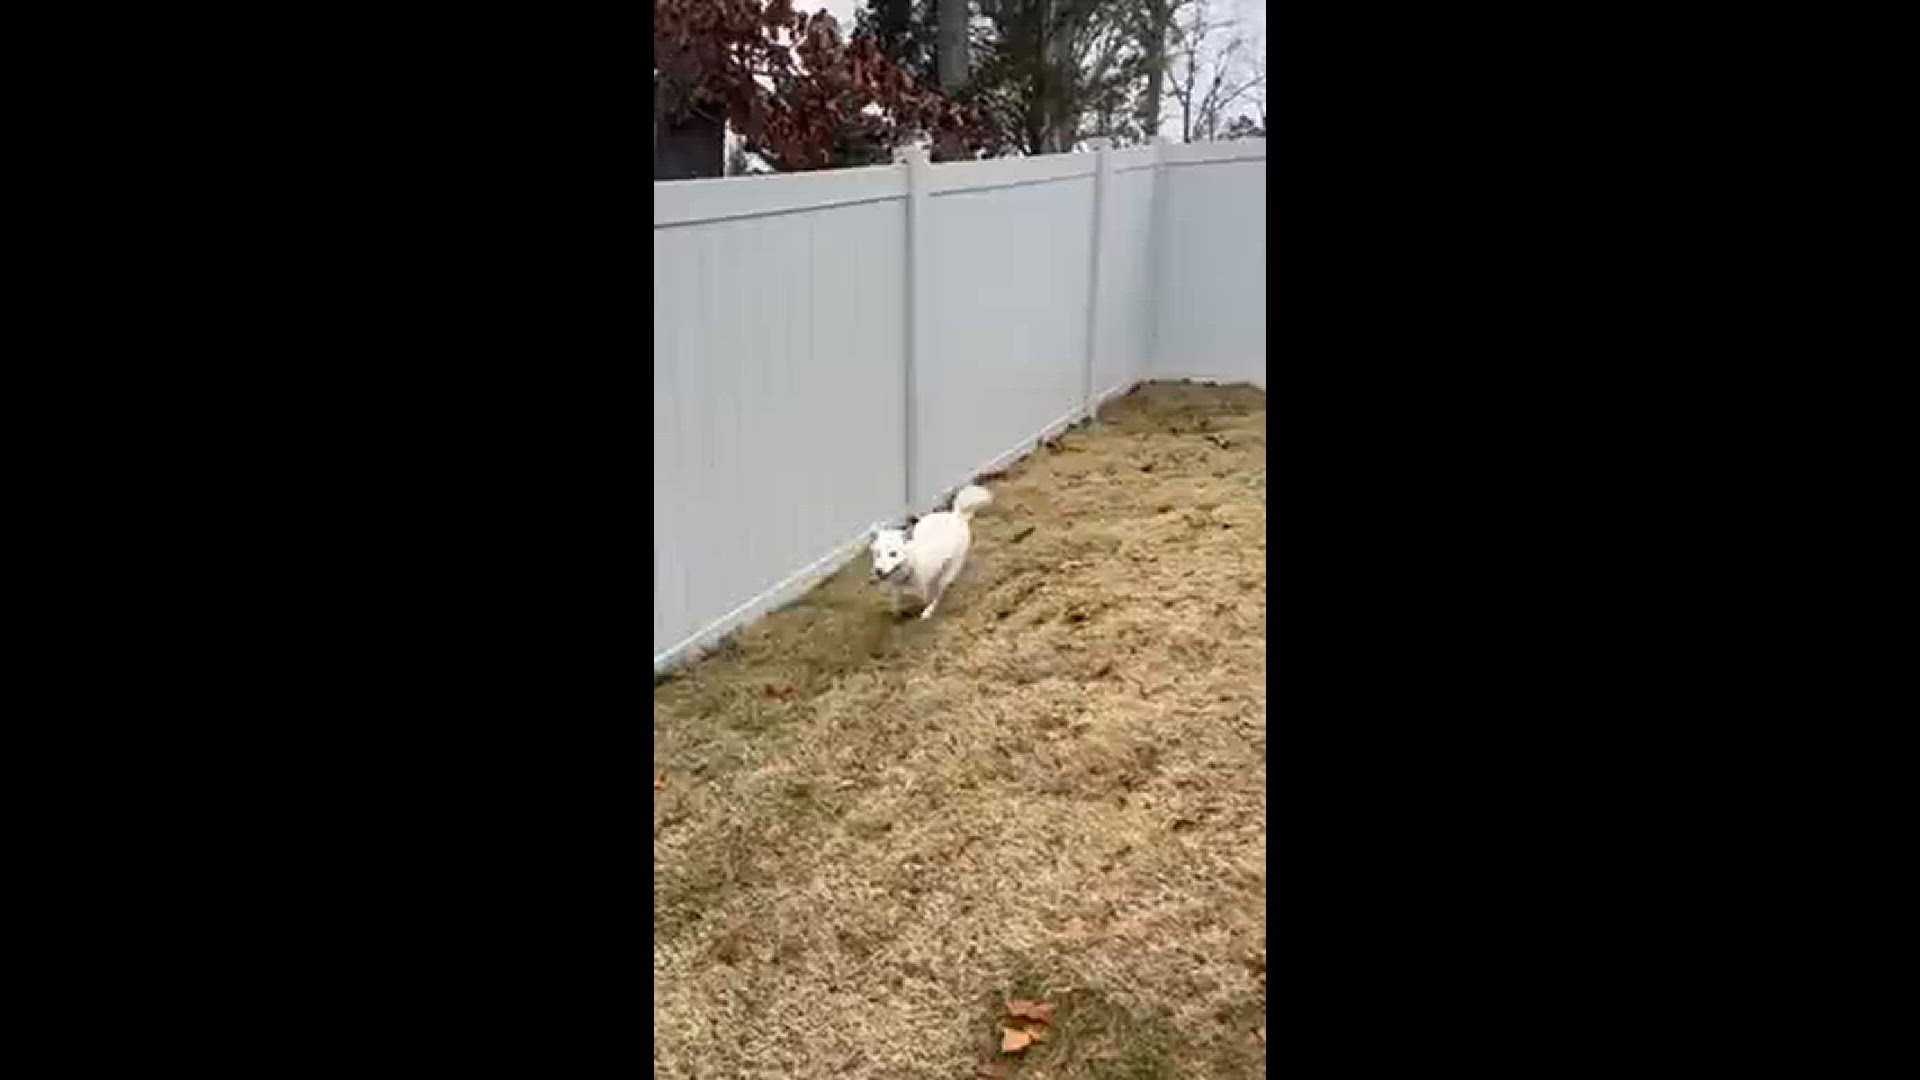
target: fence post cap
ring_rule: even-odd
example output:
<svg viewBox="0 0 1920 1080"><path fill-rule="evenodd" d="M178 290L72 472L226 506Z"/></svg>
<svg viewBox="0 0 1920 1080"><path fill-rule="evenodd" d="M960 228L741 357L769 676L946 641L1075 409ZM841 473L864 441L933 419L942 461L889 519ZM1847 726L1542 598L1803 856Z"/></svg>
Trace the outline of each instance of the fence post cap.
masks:
<svg viewBox="0 0 1920 1080"><path fill-rule="evenodd" d="M1087 140L1088 146L1091 151L1097 152L1111 149L1113 144L1112 138L1107 136L1096 136Z"/></svg>
<svg viewBox="0 0 1920 1080"><path fill-rule="evenodd" d="M927 163L927 152L925 147L918 145L909 145L901 147L896 147L893 152L893 161L897 164Z"/></svg>

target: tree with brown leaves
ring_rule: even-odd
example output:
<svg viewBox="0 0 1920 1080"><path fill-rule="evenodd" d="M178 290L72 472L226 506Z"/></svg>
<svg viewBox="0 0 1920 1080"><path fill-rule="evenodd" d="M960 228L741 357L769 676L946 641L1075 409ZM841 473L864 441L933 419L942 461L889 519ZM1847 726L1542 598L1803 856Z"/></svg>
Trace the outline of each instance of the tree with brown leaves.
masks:
<svg viewBox="0 0 1920 1080"><path fill-rule="evenodd" d="M964 145L979 145L979 123L971 110L920 83L887 58L872 35L843 39L836 20L827 12L796 13L790 0L658 0L655 6L655 179L676 179L723 175L726 129L730 124L750 149L782 172L884 161L895 144L952 133Z"/></svg>

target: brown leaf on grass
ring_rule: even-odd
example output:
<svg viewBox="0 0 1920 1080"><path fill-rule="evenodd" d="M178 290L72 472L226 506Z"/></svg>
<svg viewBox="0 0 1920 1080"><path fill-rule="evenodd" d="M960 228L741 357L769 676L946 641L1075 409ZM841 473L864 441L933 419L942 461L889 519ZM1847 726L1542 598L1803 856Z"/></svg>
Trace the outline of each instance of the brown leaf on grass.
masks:
<svg viewBox="0 0 1920 1080"><path fill-rule="evenodd" d="M1034 1036L1026 1031L1013 1028L1003 1028L1002 1052L1012 1053L1021 1051L1034 1041Z"/></svg>
<svg viewBox="0 0 1920 1080"><path fill-rule="evenodd" d="M1007 1012L1013 1017L1032 1020L1044 1023L1050 1022L1056 1007L1055 1003L1036 1000L1012 999L1007 1004Z"/></svg>
<svg viewBox="0 0 1920 1080"><path fill-rule="evenodd" d="M1006 1076L1006 1066L1004 1060L997 1059L981 1063L976 1066L976 1076L982 1080L1003 1080Z"/></svg>
<svg viewBox="0 0 1920 1080"><path fill-rule="evenodd" d="M657 773L653 785L655 790L661 790L664 786L664 773Z"/></svg>

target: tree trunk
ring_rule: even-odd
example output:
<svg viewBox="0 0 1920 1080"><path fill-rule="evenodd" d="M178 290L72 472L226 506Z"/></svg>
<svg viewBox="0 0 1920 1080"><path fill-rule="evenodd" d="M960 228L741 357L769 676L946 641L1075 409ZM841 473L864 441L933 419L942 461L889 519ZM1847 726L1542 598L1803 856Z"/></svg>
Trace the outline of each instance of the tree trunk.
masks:
<svg viewBox="0 0 1920 1080"><path fill-rule="evenodd" d="M658 122L654 145L654 180L672 180L723 176L725 157L725 124L723 119L713 119L689 112L682 117Z"/></svg>
<svg viewBox="0 0 1920 1080"><path fill-rule="evenodd" d="M950 98L957 97L967 82L969 73L968 31L969 0L938 0L938 75L942 91ZM965 148L956 134L942 133L934 148L933 160L948 161L966 158Z"/></svg>
<svg viewBox="0 0 1920 1080"><path fill-rule="evenodd" d="M942 90L951 95L961 89L966 83L969 71L968 27L969 7L967 0L939 0L938 13L938 76Z"/></svg>
<svg viewBox="0 0 1920 1080"><path fill-rule="evenodd" d="M1051 77L1050 107L1048 111L1049 137L1052 152L1062 153L1071 151L1079 120L1076 99L1078 73L1074 68L1072 52L1072 37L1076 27L1074 13L1070 11L1050 11L1052 18L1051 32L1044 60Z"/></svg>
<svg viewBox="0 0 1920 1080"><path fill-rule="evenodd" d="M1146 46L1148 61L1148 85L1139 120L1149 143L1159 132L1165 71L1167 66L1166 43L1170 15L1169 0L1147 0L1150 21Z"/></svg>
<svg viewBox="0 0 1920 1080"><path fill-rule="evenodd" d="M1046 118L1046 104L1044 96L1044 73L1035 79L1037 86L1028 103L1025 130L1027 154L1034 156L1046 153L1046 138L1049 130Z"/></svg>
<svg viewBox="0 0 1920 1080"><path fill-rule="evenodd" d="M870 7L874 12L882 42L889 55L904 65L905 47L912 30L912 0L878 0Z"/></svg>
<svg viewBox="0 0 1920 1080"><path fill-rule="evenodd" d="M1049 103L1052 87L1052 75L1047 65L1051 3L1047 0L1035 0L1023 17L1031 20L1028 29L1030 37L1023 36L1022 47L1030 42L1031 50L1023 59L1031 66L1031 80L1025 112L1026 151L1031 157L1047 153L1047 139L1051 129Z"/></svg>

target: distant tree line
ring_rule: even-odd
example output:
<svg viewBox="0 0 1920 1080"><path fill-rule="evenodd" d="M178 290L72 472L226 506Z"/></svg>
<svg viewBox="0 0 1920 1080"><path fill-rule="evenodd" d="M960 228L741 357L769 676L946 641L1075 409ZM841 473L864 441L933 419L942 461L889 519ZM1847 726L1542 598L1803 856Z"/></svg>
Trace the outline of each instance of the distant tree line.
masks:
<svg viewBox="0 0 1920 1080"><path fill-rule="evenodd" d="M779 172L885 163L899 145L924 141L938 160L1068 151L1099 135L1123 145L1144 141L1175 117L1184 141L1266 134L1265 61L1231 21L1218 18L1206 0L866 0L847 36L827 13L796 14L789 0L659 0L655 8L655 177L661 179L724 175L730 130L738 135L736 168L750 151Z"/></svg>

